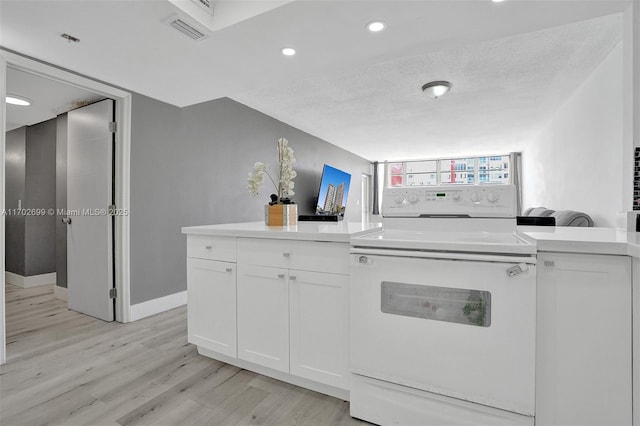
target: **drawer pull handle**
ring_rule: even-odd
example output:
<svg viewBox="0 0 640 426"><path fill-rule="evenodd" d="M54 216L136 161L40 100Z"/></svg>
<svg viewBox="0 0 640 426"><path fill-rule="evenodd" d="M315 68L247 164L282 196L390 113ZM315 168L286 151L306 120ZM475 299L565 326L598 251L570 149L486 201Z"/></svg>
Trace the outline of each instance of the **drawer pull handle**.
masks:
<svg viewBox="0 0 640 426"><path fill-rule="evenodd" d="M278 278L281 279L283 279L285 276L285 274L278 274Z"/></svg>
<svg viewBox="0 0 640 426"><path fill-rule="evenodd" d="M214 247L211 245L205 245L205 249L210 250Z"/></svg>
<svg viewBox="0 0 640 426"><path fill-rule="evenodd" d="M290 257L290 253L288 252L284 252L283 255L283 257L289 258Z"/></svg>
<svg viewBox="0 0 640 426"><path fill-rule="evenodd" d="M234 270L231 268L226 268L226 272L231 272Z"/></svg>
<svg viewBox="0 0 640 426"><path fill-rule="evenodd" d="M296 281L295 280L298 278L295 276L290 276L290 280Z"/></svg>

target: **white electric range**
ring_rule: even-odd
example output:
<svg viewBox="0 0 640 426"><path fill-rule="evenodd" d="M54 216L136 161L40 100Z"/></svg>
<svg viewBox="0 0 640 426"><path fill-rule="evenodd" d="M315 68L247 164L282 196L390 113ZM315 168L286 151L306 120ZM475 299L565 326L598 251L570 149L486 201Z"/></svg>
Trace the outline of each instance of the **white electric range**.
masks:
<svg viewBox="0 0 640 426"><path fill-rule="evenodd" d="M351 416L380 424L431 425L523 424L534 425L536 251L534 246L516 234L516 188L508 184L486 186L385 189L383 199L383 233L351 239L351 365L352 371Z"/></svg>

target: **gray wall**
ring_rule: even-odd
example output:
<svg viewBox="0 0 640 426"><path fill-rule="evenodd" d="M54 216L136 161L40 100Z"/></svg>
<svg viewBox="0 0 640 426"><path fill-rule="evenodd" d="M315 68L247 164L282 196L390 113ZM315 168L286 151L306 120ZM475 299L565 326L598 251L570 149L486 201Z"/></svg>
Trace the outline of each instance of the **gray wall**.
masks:
<svg viewBox="0 0 640 426"><path fill-rule="evenodd" d="M276 142L279 137L286 137L295 152L297 174L294 201L299 203L299 213L313 213L323 164L327 163L351 173L352 179L346 219L360 220L360 174L371 171L368 161L230 99L221 99L181 109L140 95L133 96L132 110L131 191L131 303L134 304L186 290L186 237L179 232L183 226L264 220L264 207L272 190L267 188L259 197L253 197L246 189L247 174L256 160L273 165L277 164Z"/></svg>
<svg viewBox="0 0 640 426"><path fill-rule="evenodd" d="M66 113L57 117L56 156L56 210L67 209L67 115ZM56 216L55 228L56 240L56 285L62 287L67 288L67 225L61 222L62 216Z"/></svg>
<svg viewBox="0 0 640 426"><path fill-rule="evenodd" d="M7 132L7 179L6 202L7 208L17 208L19 199L23 209L54 209L56 192L55 181L56 119L52 120ZM30 276L55 272L55 216L47 214L41 215L29 215L7 216L6 249L6 270L24 276Z"/></svg>
<svg viewBox="0 0 640 426"><path fill-rule="evenodd" d="M28 126L26 130L26 168L25 191L25 207L29 209L55 209L56 203L56 118L32 126ZM28 215L25 219L25 276L39 275L56 271L55 253L56 247L55 222L55 215L47 214L43 215Z"/></svg>
<svg viewBox="0 0 640 426"><path fill-rule="evenodd" d="M25 186L26 128L22 127L6 133L5 170L5 201L6 209L18 209L18 200L22 200L24 207L25 193ZM5 216L6 223L5 242L5 267L6 271L23 276L25 269L25 216L9 214Z"/></svg>

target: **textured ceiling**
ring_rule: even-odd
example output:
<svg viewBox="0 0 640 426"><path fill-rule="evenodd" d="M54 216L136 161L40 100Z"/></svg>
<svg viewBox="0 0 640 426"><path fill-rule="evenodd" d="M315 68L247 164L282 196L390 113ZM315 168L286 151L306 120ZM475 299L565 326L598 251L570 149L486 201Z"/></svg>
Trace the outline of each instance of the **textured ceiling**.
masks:
<svg viewBox="0 0 640 426"><path fill-rule="evenodd" d="M320 77L296 79L285 85L278 85L235 95L235 99L254 108L369 159L406 159L458 155L501 153L522 149L525 145L622 39L622 17L618 14L544 30L392 60L355 70L349 70ZM436 100L422 94L421 85L432 80L449 80L454 86L449 94Z"/></svg>
<svg viewBox="0 0 640 426"><path fill-rule="evenodd" d="M212 33L208 39L194 43L162 22L180 10L167 0L0 0L0 46L177 106L184 106L228 96L369 159L412 158L474 152L483 153L516 149L518 142L530 135L606 55L620 38L622 25L619 17L596 18L622 12L631 0L507 0L496 5L488 0L296 0ZM455 84L452 93L434 103L421 98L419 87L430 79L449 79ZM380 34L369 34L364 25L374 19L385 19L389 28ZM279 49L290 45L298 50L296 57L282 57ZM81 43L69 43L59 37L63 32L79 37ZM239 6L251 1L234 0Z"/></svg>

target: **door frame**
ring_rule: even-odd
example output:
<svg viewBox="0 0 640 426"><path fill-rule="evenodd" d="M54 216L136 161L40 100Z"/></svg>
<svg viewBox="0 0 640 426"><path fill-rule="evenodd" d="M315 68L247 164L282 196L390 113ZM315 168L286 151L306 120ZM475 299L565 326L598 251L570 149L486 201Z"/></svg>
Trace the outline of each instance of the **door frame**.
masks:
<svg viewBox="0 0 640 426"><path fill-rule="evenodd" d="M115 184L116 205L121 209L126 209L129 215L115 216L115 243L114 250L115 272L114 278L117 291L116 306L116 321L125 323L130 321L130 163L131 139L131 111L132 97L131 93L66 70L4 49L0 46L0 100L5 98L7 90L6 84L7 66L53 80L88 90L115 100L117 127L116 138L117 153L116 151ZM2 179L0 186L0 212L5 210L5 190L6 106L5 102L0 102L0 175ZM4 276L0 281L0 364L4 364L6 360L5 295ZM0 214L0 272L5 273L5 216Z"/></svg>

